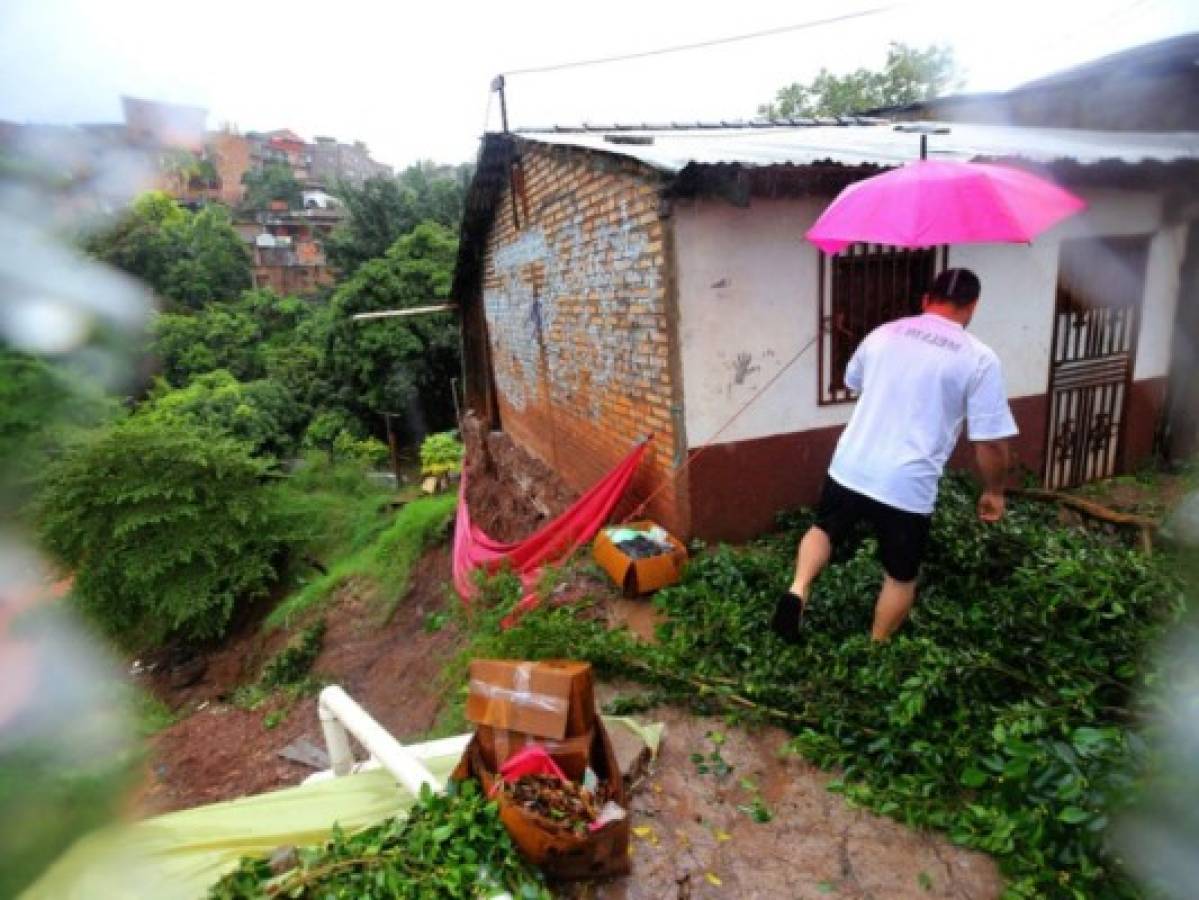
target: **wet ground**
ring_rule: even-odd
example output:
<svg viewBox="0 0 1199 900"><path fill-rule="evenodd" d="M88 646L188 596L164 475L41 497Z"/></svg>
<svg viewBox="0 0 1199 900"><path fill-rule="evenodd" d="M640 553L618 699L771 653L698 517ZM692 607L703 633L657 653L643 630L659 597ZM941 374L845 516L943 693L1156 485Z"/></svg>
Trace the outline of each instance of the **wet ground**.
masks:
<svg viewBox="0 0 1199 900"><path fill-rule="evenodd" d="M976 900L999 897L1004 885L991 858L953 846L943 837L911 830L893 821L851 807L825 787L832 778L793 756L778 754L788 735L774 727L750 731L668 707L647 712L640 718L665 722L666 732L659 760L633 799L633 871L629 877L601 885L577 886L568 896L629 900L676 898L875 898L954 898ZM701 773L690 755L699 751L708 757L715 751L730 771ZM724 771L709 759L703 764Z"/></svg>

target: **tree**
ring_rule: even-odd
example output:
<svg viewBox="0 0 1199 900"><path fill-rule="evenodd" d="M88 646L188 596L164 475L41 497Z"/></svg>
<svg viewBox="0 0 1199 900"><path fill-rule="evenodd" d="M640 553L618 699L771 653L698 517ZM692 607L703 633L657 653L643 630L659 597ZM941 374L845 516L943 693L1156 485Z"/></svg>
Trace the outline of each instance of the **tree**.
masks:
<svg viewBox="0 0 1199 900"><path fill-rule="evenodd" d="M50 456L59 453L78 433L116 418L120 412L118 404L99 390L93 382L57 363L12 350L0 348L0 502L13 510L23 499L40 468Z"/></svg>
<svg viewBox="0 0 1199 900"><path fill-rule="evenodd" d="M242 239L233 228L228 211L219 205L208 205L167 231L170 256L162 280L161 294L189 308L196 308L205 303L234 297L251 285L249 253Z"/></svg>
<svg viewBox="0 0 1199 900"><path fill-rule="evenodd" d="M885 65L881 72L860 68L846 75L837 75L824 68L809 84L792 83L778 90L774 102L759 106L758 114L771 118L849 115L880 107L900 105L933 98L960 84L952 49L946 46L931 45L922 51L894 41L889 48Z"/></svg>
<svg viewBox="0 0 1199 900"><path fill-rule="evenodd" d="M228 213L223 207L212 205L192 214L162 192L149 192L138 197L110 228L89 237L83 245L94 256L143 280L160 296L176 307L195 309L210 301L235 297L251 285L250 256L241 238L233 228Z"/></svg>
<svg viewBox="0 0 1199 900"><path fill-rule="evenodd" d="M287 203L289 209L297 209L302 207L302 188L288 165L281 163L269 163L256 170L247 171L242 177L242 182L246 189L241 205L244 210L249 211L265 209L274 201L282 201Z"/></svg>
<svg viewBox="0 0 1199 900"><path fill-rule="evenodd" d="M358 323L351 318L356 313L426 305L448 297L457 244L449 229L427 221L396 241L383 257L366 262L334 292L330 305L330 324L326 355L327 383L338 386L337 404L352 410L377 430L377 412L408 412L410 436L422 436L428 426L438 431L454 424L450 379L459 372L458 335L453 318L447 312Z"/></svg>
<svg viewBox="0 0 1199 900"><path fill-rule="evenodd" d="M221 432L242 442L257 456L283 457L294 447L306 416L285 386L269 378L241 382L226 370L218 369L196 377L186 387L174 389L161 382L149 398L138 410L134 417L156 420L166 427L173 421L203 426Z"/></svg>
<svg viewBox="0 0 1199 900"><path fill-rule="evenodd" d="M167 382L174 387L183 387L195 376L218 369L226 369L241 381L266 377L270 372L273 358L289 354L307 358L309 345L320 338L304 327L315 314L314 306L295 296L282 297L267 288L243 291L236 299L207 304L195 312L161 314L153 321L151 349Z"/></svg>
<svg viewBox="0 0 1199 900"><path fill-rule="evenodd" d="M337 192L345 204L349 216L324 243L330 262L345 274L351 274L360 265L368 260L384 256L399 237L410 232L421 222L429 221L455 231L461 219L466 189L473 170L471 166L441 166L425 161L409 167L397 177L377 176L367 179L359 188L345 183L338 186Z"/></svg>
<svg viewBox="0 0 1199 900"><path fill-rule="evenodd" d="M275 577L275 562L291 538L290 525L276 512L270 488L264 481L267 463L254 458L243 443L202 425L134 416L115 427L101 431L48 468L41 485L37 513L43 545L74 578L73 595L84 610L119 643L136 648L152 647L172 638L194 643L223 635L237 604L263 594Z"/></svg>

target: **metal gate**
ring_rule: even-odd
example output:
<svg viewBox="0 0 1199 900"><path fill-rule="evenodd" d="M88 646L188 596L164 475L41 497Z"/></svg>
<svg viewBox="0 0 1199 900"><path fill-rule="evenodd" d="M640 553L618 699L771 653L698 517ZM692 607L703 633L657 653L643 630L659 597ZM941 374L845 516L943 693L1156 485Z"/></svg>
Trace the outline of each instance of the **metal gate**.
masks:
<svg viewBox="0 0 1199 900"><path fill-rule="evenodd" d="M1044 483L1049 488L1072 487L1115 474L1120 466L1125 421L1135 356L1149 242L1148 236L1071 240L1062 243L1056 298L1049 383L1050 396Z"/></svg>

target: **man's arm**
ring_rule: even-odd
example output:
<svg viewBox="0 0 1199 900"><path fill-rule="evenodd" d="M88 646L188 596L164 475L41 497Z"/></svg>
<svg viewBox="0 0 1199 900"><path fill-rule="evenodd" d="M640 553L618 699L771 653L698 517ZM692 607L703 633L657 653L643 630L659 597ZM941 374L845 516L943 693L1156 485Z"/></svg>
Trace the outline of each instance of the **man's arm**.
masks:
<svg viewBox="0 0 1199 900"><path fill-rule="evenodd" d="M1010 443L1006 438L997 440L979 441L974 443L977 462L983 478L984 488L978 504L978 517L985 522L995 522L1002 518L1005 508L1004 489L1010 462Z"/></svg>

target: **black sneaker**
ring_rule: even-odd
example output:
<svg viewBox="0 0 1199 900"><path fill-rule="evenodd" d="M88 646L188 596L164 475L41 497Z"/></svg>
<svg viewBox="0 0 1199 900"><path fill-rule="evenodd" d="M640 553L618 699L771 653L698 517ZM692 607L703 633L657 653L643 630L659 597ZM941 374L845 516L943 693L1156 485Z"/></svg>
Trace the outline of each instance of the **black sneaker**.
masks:
<svg viewBox="0 0 1199 900"><path fill-rule="evenodd" d="M803 605L799 597L787 590L779 596L771 622L771 628L780 639L790 644L800 644L800 636L803 620Z"/></svg>

